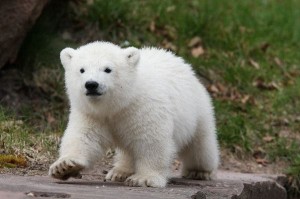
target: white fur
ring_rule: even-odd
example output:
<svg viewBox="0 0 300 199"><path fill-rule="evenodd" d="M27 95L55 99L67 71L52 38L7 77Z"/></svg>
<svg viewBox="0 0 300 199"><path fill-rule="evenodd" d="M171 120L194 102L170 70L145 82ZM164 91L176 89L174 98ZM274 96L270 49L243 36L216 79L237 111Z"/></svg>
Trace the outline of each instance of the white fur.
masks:
<svg viewBox="0 0 300 199"><path fill-rule="evenodd" d="M219 161L219 155L213 107L208 93L196 77L190 65L186 63L182 59L167 51L155 48L143 48L139 50L132 47L125 49L107 42L94 42L76 49L66 48L61 53L61 61L65 69L65 75L66 87L71 106L69 122L61 143L60 152L60 157L50 168L49 174L56 178L63 179L77 175L81 169L91 167L94 161L105 152L108 147L117 147L117 153L115 167L107 174L106 179L116 181L123 181L130 186L141 186L162 187L166 186L171 163L177 152L183 161L183 175L188 178L201 179L210 179L213 172L217 169ZM102 96L86 96L85 83L92 80L99 83ZM106 67L112 69L111 73L104 73ZM85 72L80 74L80 68L84 68ZM72 161L72 165L67 163Z"/></svg>

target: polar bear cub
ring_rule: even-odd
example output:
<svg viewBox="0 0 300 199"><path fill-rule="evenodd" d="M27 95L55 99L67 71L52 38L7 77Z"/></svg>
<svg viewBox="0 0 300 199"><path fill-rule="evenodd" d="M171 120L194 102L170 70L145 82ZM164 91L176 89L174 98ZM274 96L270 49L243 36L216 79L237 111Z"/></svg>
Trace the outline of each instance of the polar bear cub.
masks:
<svg viewBox="0 0 300 199"><path fill-rule="evenodd" d="M88 168L106 152L107 148L115 147L117 152L114 165L106 176L106 180L123 181L130 186L165 187L170 176L170 167L175 156L180 157L183 163L183 176L187 178L206 180L211 179L213 172L217 169L219 161L219 155L213 107L208 93L202 84L197 79L190 65L181 58L176 56L172 53L162 49L148 48L137 49L133 47L123 48L108 42L97 41L75 49L65 48L60 55L61 61L65 71L65 84L70 103L70 112L68 124L61 142L59 159L51 165L49 173L52 177L64 180L78 175L81 170Z"/></svg>

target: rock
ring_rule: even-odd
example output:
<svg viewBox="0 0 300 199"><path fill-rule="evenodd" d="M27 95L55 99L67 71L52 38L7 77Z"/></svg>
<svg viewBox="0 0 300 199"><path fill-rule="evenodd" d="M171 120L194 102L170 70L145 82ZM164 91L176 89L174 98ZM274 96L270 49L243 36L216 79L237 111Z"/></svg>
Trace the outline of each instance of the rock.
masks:
<svg viewBox="0 0 300 199"><path fill-rule="evenodd" d="M41 13L42 10L45 6L49 0L1 0L0 3L0 69L7 63L11 64L16 60L19 49L27 33L33 25Z"/></svg>
<svg viewBox="0 0 300 199"><path fill-rule="evenodd" d="M6 191L0 191L0 198L6 199L10 198L8 199L20 199L24 198L24 195L21 193L20 193L16 192L18 193Z"/></svg>
<svg viewBox="0 0 300 199"><path fill-rule="evenodd" d="M136 199L141 198L182 199L180 198L201 199L244 199L248 198L263 199L283 199L287 198L287 194L282 184L284 176L269 175L249 174L237 173L220 171L217 175L218 179L211 181L205 181L191 180L179 178L175 178L171 179L167 187L163 188L131 187L124 186L124 183L110 182L105 182L100 178L91 180L90 176L84 175L83 179L73 179L66 181L60 181L54 180L47 176L18 176L7 174L0 174L0 198L4 198L5 195L11 195L15 198L20 198L19 196L23 194L21 198L36 197L67 198L127 198Z"/></svg>
<svg viewBox="0 0 300 199"><path fill-rule="evenodd" d="M244 183L244 184L242 192L238 195L236 195L232 196L232 199L239 199L256 198L260 198L265 199L263 198L282 199L287 198L287 195L285 189L277 183L275 182L265 181L267 182L248 183Z"/></svg>

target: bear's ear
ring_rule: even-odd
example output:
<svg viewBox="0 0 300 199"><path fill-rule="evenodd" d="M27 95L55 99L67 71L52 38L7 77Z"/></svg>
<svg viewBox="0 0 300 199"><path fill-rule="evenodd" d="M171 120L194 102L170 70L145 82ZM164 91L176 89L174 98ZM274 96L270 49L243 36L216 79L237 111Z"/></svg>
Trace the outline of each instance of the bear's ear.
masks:
<svg viewBox="0 0 300 199"><path fill-rule="evenodd" d="M64 68L66 69L66 67L68 67L70 63L73 56L74 56L75 50L71 48L66 48L62 50L60 54L60 56L61 62Z"/></svg>
<svg viewBox="0 0 300 199"><path fill-rule="evenodd" d="M138 49L134 47L129 47L125 49L124 48L126 58L128 62L131 66L136 66L140 58L140 53Z"/></svg>

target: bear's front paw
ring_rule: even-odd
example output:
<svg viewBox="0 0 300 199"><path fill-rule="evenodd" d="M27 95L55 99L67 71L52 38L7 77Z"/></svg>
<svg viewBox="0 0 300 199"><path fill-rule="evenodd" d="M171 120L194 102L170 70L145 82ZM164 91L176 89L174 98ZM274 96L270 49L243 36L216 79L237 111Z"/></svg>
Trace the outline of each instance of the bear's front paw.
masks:
<svg viewBox="0 0 300 199"><path fill-rule="evenodd" d="M59 159L51 165L49 170L49 174L51 177L63 180L66 180L71 177L77 178L81 178L81 176L79 172L85 168L84 166L74 159L66 157L65 158L61 158Z"/></svg>
<svg viewBox="0 0 300 199"><path fill-rule="evenodd" d="M127 169L117 168L119 167L115 167L111 169L108 173L105 178L107 180L122 182L126 180L128 176L132 175L132 172L130 171L125 170Z"/></svg>
<svg viewBox="0 0 300 199"><path fill-rule="evenodd" d="M183 177L186 178L198 180L211 180L215 178L215 175L214 177L213 172L207 171L190 170L186 171L183 172Z"/></svg>
<svg viewBox="0 0 300 199"><path fill-rule="evenodd" d="M129 186L135 186L152 187L165 187L167 183L167 179L164 177L160 175L141 175L135 174L126 179L125 184Z"/></svg>

